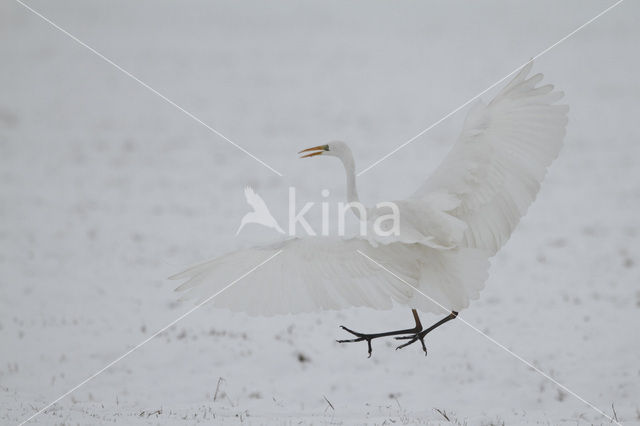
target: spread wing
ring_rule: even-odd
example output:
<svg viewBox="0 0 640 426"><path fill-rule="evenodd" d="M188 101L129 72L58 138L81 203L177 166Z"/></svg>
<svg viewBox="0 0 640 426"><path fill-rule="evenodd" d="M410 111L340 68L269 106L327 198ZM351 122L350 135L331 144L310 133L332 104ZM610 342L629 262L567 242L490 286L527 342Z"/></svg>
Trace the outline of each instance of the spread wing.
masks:
<svg viewBox="0 0 640 426"><path fill-rule="evenodd" d="M258 265L263 264L212 299L213 305L254 315L271 315L346 308L352 306L363 306L379 309L389 309L395 302L412 306L422 310L440 313L445 312L405 283L411 284L450 310L462 309L468 305L470 299L476 298L487 276L488 262L485 253L474 249L439 250L417 244L395 243L373 247L366 240L318 237L302 239L290 239L277 244L237 251L191 268L170 278L186 281L175 290L187 292L185 296L204 300L220 291ZM387 268L402 279L402 281L363 255L359 251Z"/></svg>
<svg viewBox="0 0 640 426"><path fill-rule="evenodd" d="M552 85L537 86L544 77L541 73L528 78L532 65L531 61L517 75L488 105L476 104L467 115L461 135L443 162L411 198L421 199L435 193L447 193L458 198L460 204L448 213L466 222L467 226L462 243L465 247L482 248L494 254L507 240L517 224L535 198L548 167L557 156L561 148L566 129L568 105L554 105L563 96L563 92L555 91Z"/></svg>

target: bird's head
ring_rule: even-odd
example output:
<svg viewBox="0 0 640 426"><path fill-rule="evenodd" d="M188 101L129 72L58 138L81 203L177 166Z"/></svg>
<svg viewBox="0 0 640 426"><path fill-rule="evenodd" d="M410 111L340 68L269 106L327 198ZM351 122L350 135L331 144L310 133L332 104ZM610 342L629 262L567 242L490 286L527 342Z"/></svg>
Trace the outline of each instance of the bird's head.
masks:
<svg viewBox="0 0 640 426"><path fill-rule="evenodd" d="M302 150L298 154L307 153L299 158L307 158L320 155L331 156L342 158L344 158L352 153L346 143L338 141L334 141L327 144L309 148Z"/></svg>

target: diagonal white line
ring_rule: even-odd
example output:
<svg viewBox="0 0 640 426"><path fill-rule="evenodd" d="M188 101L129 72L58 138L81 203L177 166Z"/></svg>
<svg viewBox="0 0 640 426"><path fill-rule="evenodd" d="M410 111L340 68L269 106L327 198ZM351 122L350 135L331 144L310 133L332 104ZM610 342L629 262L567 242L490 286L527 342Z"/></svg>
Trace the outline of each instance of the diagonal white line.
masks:
<svg viewBox="0 0 640 426"><path fill-rule="evenodd" d="M210 296L176 319L160 329L150 336L90 376L48 404L18 425L21 426L30 421L39 415L59 401L72 393L105 371L168 329L198 309L235 284L277 256L283 251L281 249L274 254L236 279L214 294Z"/></svg>
<svg viewBox="0 0 640 426"><path fill-rule="evenodd" d="M528 361L523 358L506 347L458 315L457 318L461 320L466 325L526 365L553 383L560 388L573 396L612 422L620 426L622 425L613 418L605 413L594 405L541 370ZM441 304L387 268L358 249L355 249L358 253L408 286L440 307L447 312L451 311Z"/></svg>
<svg viewBox="0 0 640 426"><path fill-rule="evenodd" d="M587 26L623 2L625 0L618 0L616 3L610 6L568 34L530 59L525 62L481 92L474 96L464 103L449 113L402 144L361 171L357 173L358 177L365 173L375 166L393 155L447 119L495 87L514 74L530 62L540 57L568 39Z"/></svg>
<svg viewBox="0 0 640 426"><path fill-rule="evenodd" d="M14 0L18 3L31 12L45 21L58 30L66 35L74 41L87 49L103 60L117 69L162 99L183 113L209 130L235 147L261 164L279 176L284 175L241 146L236 143L214 128L203 121L199 118L164 95L107 57L73 35L43 15L20 0Z"/></svg>

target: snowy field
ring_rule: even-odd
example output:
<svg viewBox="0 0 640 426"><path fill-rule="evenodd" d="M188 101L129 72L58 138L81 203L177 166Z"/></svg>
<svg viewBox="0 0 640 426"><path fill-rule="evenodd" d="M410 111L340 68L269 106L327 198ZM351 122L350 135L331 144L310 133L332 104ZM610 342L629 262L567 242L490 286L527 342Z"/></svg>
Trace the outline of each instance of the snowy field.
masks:
<svg viewBox="0 0 640 426"><path fill-rule="evenodd" d="M0 15L0 424L19 423L194 306L177 302L169 276L194 263L239 248L278 238L276 233L253 225L234 236L247 207L241 189L249 183L268 201L276 218L285 218L287 187L295 184L303 201L319 200L324 187L336 201L344 197L343 171L337 161L298 161L296 151L338 138L350 142L360 171L609 6L613 1L461 2L312 2L28 1L29 5L284 174L282 179L14 1L1 0ZM610 424L608 420L458 320L428 336L428 358L417 345L395 352L392 340L374 341L373 358L366 359L366 344L338 345L341 324L367 332L409 327L410 311L401 307L386 312L361 309L264 319L203 307L33 419L34 424L448 424L565 424ZM640 424L640 178L639 81L640 3L628 0L537 60L534 69L564 91L571 110L565 148L552 167L535 204L492 264L491 275L480 298L461 316L612 417L625 424ZM439 162L457 137L466 108L362 176L357 183L364 202L409 196ZM440 319L424 314L425 324Z"/></svg>

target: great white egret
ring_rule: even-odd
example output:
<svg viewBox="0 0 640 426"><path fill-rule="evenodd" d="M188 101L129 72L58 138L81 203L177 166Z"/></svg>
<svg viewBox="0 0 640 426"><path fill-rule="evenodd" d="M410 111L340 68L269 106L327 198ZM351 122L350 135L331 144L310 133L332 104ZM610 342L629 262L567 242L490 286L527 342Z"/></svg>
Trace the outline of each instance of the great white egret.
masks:
<svg viewBox="0 0 640 426"><path fill-rule="evenodd" d="M532 67L530 62L486 105L478 101L468 113L460 137L442 163L411 197L396 202L400 212L400 233L380 238L374 235L346 239L329 237L291 238L275 244L236 251L191 268L170 278L187 280L175 290L204 298L213 295L239 275L280 251L279 255L221 293L213 301L214 305L258 315L294 313L359 306L385 310L395 303L410 306L416 326L409 329L370 334L361 333L342 327L356 338L339 342L366 341L371 356L371 339L396 335L409 341L398 348L420 341L426 354L424 335L453 318L478 296L488 276L489 260L506 241L534 199L549 166L559 153L566 130L568 105L554 105L564 95L550 85L538 86L544 75L528 76ZM354 159L348 146L342 142L332 142L302 151L304 157L333 156L341 160L346 170L348 202L358 201ZM425 330L421 324L417 311L449 314L445 318ZM380 212L370 207L366 220L373 221Z"/></svg>

